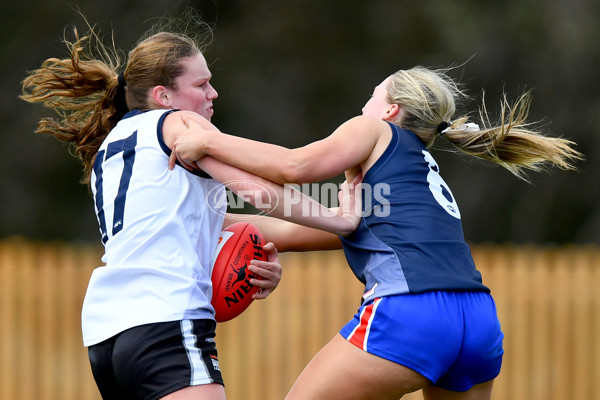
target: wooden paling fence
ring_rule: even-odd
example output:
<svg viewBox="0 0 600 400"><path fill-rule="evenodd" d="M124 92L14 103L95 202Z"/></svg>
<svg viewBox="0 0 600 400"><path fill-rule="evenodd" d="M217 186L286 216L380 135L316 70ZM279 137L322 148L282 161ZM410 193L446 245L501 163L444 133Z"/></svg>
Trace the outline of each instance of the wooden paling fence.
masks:
<svg viewBox="0 0 600 400"><path fill-rule="evenodd" d="M600 399L600 323L600 249L595 246L540 247L532 246L490 246L473 246L474 258L495 298L505 336L505 353L503 369L495 385L493 400L539 399L543 400ZM34 242L21 239L7 239L0 242L0 400L78 400L99 399L81 340L80 312L84 294L92 269L99 264L101 250L98 246ZM218 327L217 338L221 368L225 378L228 398L232 400L281 400L308 361L356 311L363 289L347 267L342 252L280 254L284 270L282 282L268 300L255 302L243 315ZM406 399L422 399L421 394L410 394Z"/></svg>

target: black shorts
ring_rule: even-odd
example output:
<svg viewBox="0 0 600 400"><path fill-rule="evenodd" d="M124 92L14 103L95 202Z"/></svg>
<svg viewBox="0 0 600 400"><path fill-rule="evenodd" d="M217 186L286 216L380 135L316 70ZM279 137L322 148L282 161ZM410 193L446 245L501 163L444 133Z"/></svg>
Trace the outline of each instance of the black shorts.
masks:
<svg viewBox="0 0 600 400"><path fill-rule="evenodd" d="M189 386L216 383L223 385L223 381L219 366L215 341L216 322L212 320L185 320L150 324L131 328L107 340L89 347L88 352L94 378L103 398L109 400L123 399L155 400L175 391Z"/></svg>

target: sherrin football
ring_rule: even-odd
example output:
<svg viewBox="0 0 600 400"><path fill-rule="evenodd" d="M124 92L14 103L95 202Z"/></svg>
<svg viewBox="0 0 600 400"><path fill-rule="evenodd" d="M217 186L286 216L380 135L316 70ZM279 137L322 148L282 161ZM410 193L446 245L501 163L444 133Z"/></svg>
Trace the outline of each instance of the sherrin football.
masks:
<svg viewBox="0 0 600 400"><path fill-rule="evenodd" d="M263 250L264 238L259 229L250 223L240 222L229 226L221 233L218 246L213 256L211 278L213 287L212 304L215 310L215 317L217 322L223 322L233 319L246 310L253 300L252 295L261 289L249 283L251 278L262 279L258 275L251 273L248 269L251 259L267 261L267 253Z"/></svg>

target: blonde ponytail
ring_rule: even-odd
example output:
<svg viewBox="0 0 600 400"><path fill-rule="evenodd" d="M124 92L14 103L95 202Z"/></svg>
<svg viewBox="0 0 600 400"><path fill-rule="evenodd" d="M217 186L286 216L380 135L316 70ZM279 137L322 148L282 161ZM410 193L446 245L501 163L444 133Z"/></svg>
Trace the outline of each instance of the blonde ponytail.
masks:
<svg viewBox="0 0 600 400"><path fill-rule="evenodd" d="M527 92L521 95L514 104L510 104L504 94L501 104L499 121L495 123L491 122L484 102L479 112L480 125L470 122L468 117L453 118L458 100L465 97L463 90L447 74L447 70L432 70L422 67L415 67L408 70L401 70L392 75L388 87L388 102L397 104L403 109L403 116L398 125L415 133L428 148L433 144L437 134L445 137L460 151L475 157L499 164L521 179L527 180L525 170L538 171L549 165L569 170L575 169L573 162L583 158L582 154L573 148L575 143L567 139L544 136L534 128L532 123L527 121L531 99L531 93Z"/></svg>
<svg viewBox="0 0 600 400"><path fill-rule="evenodd" d="M483 126L479 131L455 129L454 126L461 126L468 118L463 117L453 123L444 136L459 150L472 156L499 164L521 179L527 180L525 170L538 171L544 169L546 165L554 166L567 170L575 169L573 162L582 158L582 154L573 149L574 142L562 138L550 137L545 136L533 129L533 124L527 122L531 100L531 92L526 92L520 96L514 104L509 103L505 94L501 102L499 121L495 123L491 122L484 102L479 112L479 118Z"/></svg>

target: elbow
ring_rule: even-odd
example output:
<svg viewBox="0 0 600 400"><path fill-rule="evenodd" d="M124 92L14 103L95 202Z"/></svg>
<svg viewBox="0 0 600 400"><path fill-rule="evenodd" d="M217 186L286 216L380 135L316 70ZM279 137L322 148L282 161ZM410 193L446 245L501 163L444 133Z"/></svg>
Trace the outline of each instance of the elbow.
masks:
<svg viewBox="0 0 600 400"><path fill-rule="evenodd" d="M315 167L315 162L311 158L310 154L303 148L285 149L272 154L267 153L263 156L268 159L261 167L262 168L251 172L264 177L278 184L297 184L313 182Z"/></svg>
<svg viewBox="0 0 600 400"><path fill-rule="evenodd" d="M283 168L280 175L280 179L279 183L283 185L288 184L294 184L299 183L298 179L299 175L297 169L296 169L292 166L287 166Z"/></svg>
<svg viewBox="0 0 600 400"><path fill-rule="evenodd" d="M338 230L336 233L337 235L341 237L345 237L345 238L351 235L356 229L356 227L350 227L346 228L342 228L342 230ZM341 241L340 244L341 246Z"/></svg>
<svg viewBox="0 0 600 400"><path fill-rule="evenodd" d="M310 182L310 177L309 177L305 167L305 164L299 161L294 159L293 157L289 157L286 161L281 168L280 173L281 180L280 184L299 184L307 182Z"/></svg>

